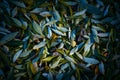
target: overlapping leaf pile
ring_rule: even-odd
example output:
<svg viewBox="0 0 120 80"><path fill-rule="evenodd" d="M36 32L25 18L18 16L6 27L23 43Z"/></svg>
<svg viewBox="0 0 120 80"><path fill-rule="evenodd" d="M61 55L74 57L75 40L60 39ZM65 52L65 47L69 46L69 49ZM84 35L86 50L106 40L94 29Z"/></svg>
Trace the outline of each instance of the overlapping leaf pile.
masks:
<svg viewBox="0 0 120 80"><path fill-rule="evenodd" d="M97 80L113 80L111 79L118 80L120 77L120 49L119 51L120 45L120 32L119 34L120 26L119 22L120 20L120 12L119 8L120 8L118 1L108 0L0 0L0 80L28 80L26 79L33 80Z"/></svg>

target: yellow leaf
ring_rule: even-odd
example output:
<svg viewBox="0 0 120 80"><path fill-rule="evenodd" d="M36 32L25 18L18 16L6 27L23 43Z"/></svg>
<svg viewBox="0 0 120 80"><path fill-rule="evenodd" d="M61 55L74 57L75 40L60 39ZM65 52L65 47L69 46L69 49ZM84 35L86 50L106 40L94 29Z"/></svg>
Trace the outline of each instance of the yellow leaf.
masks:
<svg viewBox="0 0 120 80"><path fill-rule="evenodd" d="M35 63L31 64L33 63L30 63L30 68L32 73L35 74L36 74L38 70L37 63L36 61Z"/></svg>
<svg viewBox="0 0 120 80"><path fill-rule="evenodd" d="M73 39L71 42L72 47L75 47L76 45L76 43Z"/></svg>

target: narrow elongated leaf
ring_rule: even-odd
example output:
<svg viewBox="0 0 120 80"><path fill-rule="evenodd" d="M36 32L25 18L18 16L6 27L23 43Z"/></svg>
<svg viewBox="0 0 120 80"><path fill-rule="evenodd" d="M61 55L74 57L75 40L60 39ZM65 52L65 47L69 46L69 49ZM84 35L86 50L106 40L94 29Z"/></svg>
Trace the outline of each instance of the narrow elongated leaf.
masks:
<svg viewBox="0 0 120 80"><path fill-rule="evenodd" d="M76 66L75 65L72 61L71 63L71 68L72 66L73 70L76 70Z"/></svg>
<svg viewBox="0 0 120 80"><path fill-rule="evenodd" d="M58 12L55 8L54 6L53 9L53 16L55 20L60 21L61 18L59 13Z"/></svg>
<svg viewBox="0 0 120 80"><path fill-rule="evenodd" d="M0 32L4 32L9 33L11 32L5 28L1 27L0 28Z"/></svg>
<svg viewBox="0 0 120 80"><path fill-rule="evenodd" d="M43 26L45 26L49 25L49 26L56 23L58 21L56 20L52 20L50 21Z"/></svg>
<svg viewBox="0 0 120 80"><path fill-rule="evenodd" d="M46 62L47 62L51 61L54 57L55 56L50 56L48 57L47 57L43 59L42 60Z"/></svg>
<svg viewBox="0 0 120 80"><path fill-rule="evenodd" d="M20 7L25 8L26 8L26 6L23 2L13 1L12 2L13 4Z"/></svg>
<svg viewBox="0 0 120 80"><path fill-rule="evenodd" d="M61 70L64 70L69 67L69 64L67 63L61 66Z"/></svg>
<svg viewBox="0 0 120 80"><path fill-rule="evenodd" d="M27 50L23 51L20 55L20 57L24 57L28 56L31 52L31 50L28 51Z"/></svg>
<svg viewBox="0 0 120 80"><path fill-rule="evenodd" d="M78 47L74 47L70 52L70 55L73 55L78 49Z"/></svg>
<svg viewBox="0 0 120 80"><path fill-rule="evenodd" d="M73 16L79 16L85 14L85 12L88 10L86 9L83 10L74 14Z"/></svg>
<svg viewBox="0 0 120 80"><path fill-rule="evenodd" d="M13 22L19 27L23 26L22 25L22 23L16 18L12 18Z"/></svg>
<svg viewBox="0 0 120 80"><path fill-rule="evenodd" d="M40 15L44 17L52 16L51 15L51 13L47 11L43 12L41 12Z"/></svg>
<svg viewBox="0 0 120 80"><path fill-rule="evenodd" d="M67 28L61 27L57 27L57 29L63 32L67 32L69 30Z"/></svg>
<svg viewBox="0 0 120 80"><path fill-rule="evenodd" d="M2 38L0 40L0 45L2 45L8 42L9 41L10 41L15 38L15 36L19 33L17 32L13 32L15 33L11 33L6 35Z"/></svg>
<svg viewBox="0 0 120 80"><path fill-rule="evenodd" d="M83 60L84 61L87 63L92 64L98 64L99 62L99 61L93 58L90 58L84 57Z"/></svg>
<svg viewBox="0 0 120 80"><path fill-rule="evenodd" d="M68 1L70 2L65 2L65 4L73 6L77 4L77 2Z"/></svg>
<svg viewBox="0 0 120 80"><path fill-rule="evenodd" d="M44 36L42 32L42 30L40 26L34 21L33 22L33 26L34 30L42 36Z"/></svg>
<svg viewBox="0 0 120 80"><path fill-rule="evenodd" d="M65 36L67 35L61 32L56 29L52 29L52 31L61 36Z"/></svg>
<svg viewBox="0 0 120 80"><path fill-rule="evenodd" d="M97 35L100 37L108 37L109 35L109 33L98 33Z"/></svg>
<svg viewBox="0 0 120 80"><path fill-rule="evenodd" d="M18 58L22 52L22 50L20 50L16 53L15 54L13 58L13 62L15 62Z"/></svg>
<svg viewBox="0 0 120 80"><path fill-rule="evenodd" d="M87 6L87 12L91 13L92 14L100 14L101 15L102 14L100 10L101 9L99 9L96 7L90 4Z"/></svg>
<svg viewBox="0 0 120 80"><path fill-rule="evenodd" d="M34 13L40 13L42 10L42 8L36 8L31 11L29 12Z"/></svg>
<svg viewBox="0 0 120 80"><path fill-rule="evenodd" d="M32 73L35 74L37 73L36 67L38 66L34 65L38 63L31 64L33 63L30 63L30 68Z"/></svg>
<svg viewBox="0 0 120 80"><path fill-rule="evenodd" d="M57 67L61 59L59 56L57 60L55 60L55 62L49 67L53 68Z"/></svg>
<svg viewBox="0 0 120 80"><path fill-rule="evenodd" d="M47 37L50 38L51 38L52 34L52 32L49 26L48 28L48 32Z"/></svg>
<svg viewBox="0 0 120 80"><path fill-rule="evenodd" d="M17 13L17 7L15 7L12 11L12 17L15 17Z"/></svg>
<svg viewBox="0 0 120 80"><path fill-rule="evenodd" d="M83 57L80 53L76 52L75 52L77 56L81 59L83 59Z"/></svg>
<svg viewBox="0 0 120 80"><path fill-rule="evenodd" d="M72 58L68 56L65 54L64 53L64 57L70 62L76 63L76 61Z"/></svg>
<svg viewBox="0 0 120 80"><path fill-rule="evenodd" d="M45 43L47 42L43 41L33 47L33 49L38 49L45 46L47 44Z"/></svg>
<svg viewBox="0 0 120 80"><path fill-rule="evenodd" d="M102 74L104 75L105 73L105 71L103 62L102 61L99 65L99 69Z"/></svg>
<svg viewBox="0 0 120 80"><path fill-rule="evenodd" d="M108 5L105 10L104 12L104 16L106 16L108 14L109 8L111 6Z"/></svg>

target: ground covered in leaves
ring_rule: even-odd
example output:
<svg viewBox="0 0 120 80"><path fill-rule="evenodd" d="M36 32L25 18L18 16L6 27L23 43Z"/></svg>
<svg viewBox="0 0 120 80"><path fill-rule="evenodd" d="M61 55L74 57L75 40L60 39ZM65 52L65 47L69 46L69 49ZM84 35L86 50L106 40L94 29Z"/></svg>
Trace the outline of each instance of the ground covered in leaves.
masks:
<svg viewBox="0 0 120 80"><path fill-rule="evenodd" d="M119 0L0 0L0 80L119 80L120 78L120 26L119 21L120 23L120 9Z"/></svg>

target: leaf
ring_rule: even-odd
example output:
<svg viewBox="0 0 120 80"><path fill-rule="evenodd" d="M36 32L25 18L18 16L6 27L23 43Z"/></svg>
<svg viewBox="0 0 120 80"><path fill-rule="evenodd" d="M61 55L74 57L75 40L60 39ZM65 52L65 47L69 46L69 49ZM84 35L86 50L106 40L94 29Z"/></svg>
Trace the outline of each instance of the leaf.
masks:
<svg viewBox="0 0 120 80"><path fill-rule="evenodd" d="M0 32L10 33L10 31L5 28L1 27L0 28Z"/></svg>
<svg viewBox="0 0 120 80"><path fill-rule="evenodd" d="M13 58L13 62L15 62L18 58L22 52L22 50L20 50L16 53L15 54Z"/></svg>
<svg viewBox="0 0 120 80"><path fill-rule="evenodd" d="M78 47L74 47L70 52L70 55L73 55L78 49Z"/></svg>
<svg viewBox="0 0 120 80"><path fill-rule="evenodd" d="M70 62L76 63L76 61L72 58L68 56L65 54L63 54L66 59Z"/></svg>
<svg viewBox="0 0 120 80"><path fill-rule="evenodd" d="M43 26L49 26L56 23L58 21L56 20L52 20L50 21Z"/></svg>
<svg viewBox="0 0 120 80"><path fill-rule="evenodd" d="M40 13L42 10L42 8L36 8L31 11L29 12L32 13Z"/></svg>
<svg viewBox="0 0 120 80"><path fill-rule="evenodd" d="M71 68L72 66L73 70L76 70L76 67L74 63L73 62L69 62L71 63Z"/></svg>
<svg viewBox="0 0 120 80"><path fill-rule="evenodd" d="M92 64L98 64L99 62L99 61L93 58L90 58L84 57L83 60L84 61L87 63Z"/></svg>
<svg viewBox="0 0 120 80"><path fill-rule="evenodd" d="M98 31L102 31L104 32L106 31L102 28L98 26L94 26L94 25L91 27Z"/></svg>
<svg viewBox="0 0 120 80"><path fill-rule="evenodd" d="M13 22L19 27L23 26L22 25L22 23L16 18L12 18Z"/></svg>
<svg viewBox="0 0 120 80"><path fill-rule="evenodd" d="M63 32L67 32L69 30L67 28L61 27L57 27L57 29Z"/></svg>
<svg viewBox="0 0 120 80"><path fill-rule="evenodd" d="M111 6L108 5L105 10L104 12L104 16L106 16L108 14L109 10L109 7Z"/></svg>
<svg viewBox="0 0 120 80"><path fill-rule="evenodd" d="M15 38L15 36L19 33L17 32L13 32L15 33L11 33L6 35L2 38L0 40L0 45L2 45L10 41Z"/></svg>
<svg viewBox="0 0 120 80"><path fill-rule="evenodd" d="M61 18L59 13L58 12L55 8L54 6L53 9L53 16L55 20L60 21Z"/></svg>
<svg viewBox="0 0 120 80"><path fill-rule="evenodd" d="M91 41L89 39L85 45L84 50L84 51L83 55L86 56L87 54L87 52L88 54L93 43L89 42Z"/></svg>
<svg viewBox="0 0 120 80"><path fill-rule="evenodd" d="M66 63L61 66L61 70L64 70L70 66L68 65L70 64Z"/></svg>
<svg viewBox="0 0 120 80"><path fill-rule="evenodd" d="M47 57L43 59L42 60L46 62L47 62L51 61L54 57L55 56L50 56L48 57Z"/></svg>
<svg viewBox="0 0 120 80"><path fill-rule="evenodd" d="M26 8L26 5L22 2L15 1L11 1L14 5L24 8Z"/></svg>
<svg viewBox="0 0 120 80"><path fill-rule="evenodd" d="M49 80L54 80L53 77L52 71L51 73L49 70L48 79Z"/></svg>
<svg viewBox="0 0 120 80"><path fill-rule="evenodd" d="M33 22L33 26L34 30L42 36L44 36L42 32L42 30L40 26L34 21Z"/></svg>
<svg viewBox="0 0 120 80"><path fill-rule="evenodd" d="M45 46L47 44L45 43L47 42L43 41L33 47L33 49L38 49Z"/></svg>
<svg viewBox="0 0 120 80"><path fill-rule="evenodd" d="M61 36L65 36L67 35L61 32L56 29L52 29L52 31Z"/></svg>
<svg viewBox="0 0 120 80"><path fill-rule="evenodd" d="M51 16L51 13L47 11L43 12L41 12L40 15L44 17L48 17Z"/></svg>
<svg viewBox="0 0 120 80"><path fill-rule="evenodd" d="M88 10L86 9L83 10L74 14L73 16L76 17L74 16L79 16L85 14L85 12Z"/></svg>
<svg viewBox="0 0 120 80"><path fill-rule="evenodd" d="M76 46L76 41L72 40L71 42L71 46L74 47Z"/></svg>
<svg viewBox="0 0 120 80"><path fill-rule="evenodd" d="M99 69L102 74L104 75L105 73L105 71L103 62L102 61L99 65Z"/></svg>
<svg viewBox="0 0 120 80"><path fill-rule="evenodd" d="M99 14L97 15L101 14L100 15L102 14L100 10L101 9L99 9L96 7L90 4L88 4L87 7L87 12L93 14Z"/></svg>
<svg viewBox="0 0 120 80"><path fill-rule="evenodd" d="M64 3L71 6L73 6L77 4L77 2L69 1Z"/></svg>
<svg viewBox="0 0 120 80"><path fill-rule="evenodd" d="M23 51L20 55L20 57L24 57L28 56L31 52L31 50L28 51L27 50Z"/></svg>
<svg viewBox="0 0 120 80"><path fill-rule="evenodd" d="M63 42L61 43L60 44L59 46L58 49L62 49L64 47L64 43Z"/></svg>
<svg viewBox="0 0 120 80"><path fill-rule="evenodd" d="M11 15L12 13L12 17L15 17L17 14L17 7L15 7L12 11Z"/></svg>
<svg viewBox="0 0 120 80"><path fill-rule="evenodd" d="M49 26L48 28L48 32L47 37L50 39L52 35L52 32Z"/></svg>
<svg viewBox="0 0 120 80"><path fill-rule="evenodd" d="M37 63L32 64L31 62L30 64L30 68L32 73L35 74L37 73Z"/></svg>
<svg viewBox="0 0 120 80"><path fill-rule="evenodd" d="M75 52L77 56L81 59L83 59L83 57L80 53L76 52Z"/></svg>
<svg viewBox="0 0 120 80"><path fill-rule="evenodd" d="M108 37L109 35L109 33L98 33L97 35L100 37Z"/></svg>
<svg viewBox="0 0 120 80"><path fill-rule="evenodd" d="M97 29L96 31L93 27L92 29L92 33L90 39L94 38L94 40L98 43L99 43L99 39L97 35L98 34Z"/></svg>
<svg viewBox="0 0 120 80"><path fill-rule="evenodd" d="M61 59L61 57L58 57L55 61L55 62L51 64L50 68L56 68L58 65Z"/></svg>

